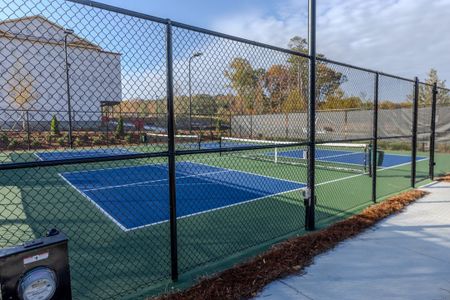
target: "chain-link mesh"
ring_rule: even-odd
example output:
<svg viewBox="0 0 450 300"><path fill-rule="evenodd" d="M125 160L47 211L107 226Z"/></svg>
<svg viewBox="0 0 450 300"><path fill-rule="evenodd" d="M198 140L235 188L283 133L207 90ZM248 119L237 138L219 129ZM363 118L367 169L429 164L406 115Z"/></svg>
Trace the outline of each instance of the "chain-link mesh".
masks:
<svg viewBox="0 0 450 300"><path fill-rule="evenodd" d="M198 216L182 218L178 223L178 240L180 252L180 271L184 272L206 263L221 260L234 254L249 250L298 232L304 228L304 206L299 190L304 187L306 169L288 160L287 155L301 150L287 141L294 143L305 139L307 124L304 116L290 122L286 118L291 113L304 114L306 106L307 74L307 60L303 57L285 52L256 46L243 42L236 41L175 26L173 30L174 56L174 83L177 135L192 135L198 138L199 146L194 148L179 144L178 149L205 150L217 150L212 154L194 154L177 157L177 164L190 173L200 173L194 181L186 186L181 183L177 185L177 209L179 213L187 210ZM260 146L268 148L245 150L227 153L227 149ZM281 148L272 147L278 143L283 144ZM197 211L199 206L204 206L203 211Z"/></svg>
<svg viewBox="0 0 450 300"><path fill-rule="evenodd" d="M418 183L430 178L430 143L432 115L433 87L432 85L421 83L419 85L418 107L417 126L417 145L416 151L418 156L416 170L416 182Z"/></svg>
<svg viewBox="0 0 450 300"><path fill-rule="evenodd" d="M437 88L437 97L436 118L435 122L436 128L435 156L435 164L436 162L435 171L436 176L443 175L449 173L450 163L450 123L448 119L450 115L450 90L442 88Z"/></svg>
<svg viewBox="0 0 450 300"><path fill-rule="evenodd" d="M383 162L379 162L382 168L377 173L377 198L382 198L397 192L407 189L411 186L412 149L411 148L412 140L414 89L414 82L386 76L380 76L379 81L379 99L378 122L378 149L384 153Z"/></svg>
<svg viewBox="0 0 450 300"><path fill-rule="evenodd" d="M186 273L197 275L220 270L245 258L278 241L305 232L305 202L303 198L309 175L316 178L316 225L322 227L361 210L372 201L411 187L412 165L416 164L416 183L429 179L432 144L432 86L421 83L416 96L414 82L319 58L316 67L316 119L308 121L309 61L306 40L293 38L287 50L90 2L86 5L62 0L0 1L0 183L0 247L9 247L43 235L51 228L57 228L69 236L72 286L75 299L109 299L122 297ZM449 90L438 89L436 117L436 175L448 172L449 165ZM309 151L308 134L315 124L316 151L314 157ZM417 134L417 160L413 162L411 146L413 135ZM414 100L418 99L417 132L413 132ZM308 173L307 163L314 158L316 167Z"/></svg>
<svg viewBox="0 0 450 300"><path fill-rule="evenodd" d="M320 226L325 226L339 219L343 218L368 205L371 200L371 179L370 175L371 153L371 139L373 134L374 98L374 73L363 71L332 63L320 63L317 69L319 84L317 88L319 92L316 104L318 108L316 123L316 139L321 142L316 145L316 168L315 172L317 200L316 209L316 218ZM324 168L325 164L339 164L337 168ZM348 188L347 182L352 182L352 188ZM330 146L336 144L335 148Z"/></svg>
<svg viewBox="0 0 450 300"><path fill-rule="evenodd" d="M150 127L155 134L166 132L165 25L117 13L58 0L54 1L1 1L0 58L2 71L0 77L1 163L8 164L26 162L80 160L79 164L9 170L1 172L1 247L11 246L44 235L50 228L56 228L68 235L70 242L70 261L74 299L108 299L120 296L170 277L170 245L169 227L167 221L169 211L165 201L169 186L156 184L167 171L167 158L138 159L82 164L83 158L92 158L166 151L167 142L155 142L143 135ZM148 199L163 199L150 207ZM146 166L152 166L153 173L145 172ZM154 217L150 218L147 214L150 208Z"/></svg>

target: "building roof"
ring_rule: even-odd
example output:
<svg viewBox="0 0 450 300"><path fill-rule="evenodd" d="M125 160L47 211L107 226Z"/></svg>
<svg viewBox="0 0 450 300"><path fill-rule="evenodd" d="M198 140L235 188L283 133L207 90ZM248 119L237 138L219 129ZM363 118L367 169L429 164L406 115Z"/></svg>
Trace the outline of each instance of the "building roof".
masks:
<svg viewBox="0 0 450 300"><path fill-rule="evenodd" d="M0 36L11 38L15 38L45 43L54 43L59 44L64 41L65 31L66 29L62 26L52 21L41 15L36 15L34 16L28 16L0 21ZM68 36L68 42L69 46L74 47L88 48L100 51L104 51L101 47L73 33Z"/></svg>

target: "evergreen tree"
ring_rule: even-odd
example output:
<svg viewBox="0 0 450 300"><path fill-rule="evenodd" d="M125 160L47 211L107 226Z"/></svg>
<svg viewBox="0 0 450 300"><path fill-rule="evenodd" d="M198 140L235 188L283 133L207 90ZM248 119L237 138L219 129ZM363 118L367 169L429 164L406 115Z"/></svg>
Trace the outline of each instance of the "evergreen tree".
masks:
<svg viewBox="0 0 450 300"><path fill-rule="evenodd" d="M117 137L123 137L125 134L124 124L124 120L122 116L120 116L115 131Z"/></svg>
<svg viewBox="0 0 450 300"><path fill-rule="evenodd" d="M51 134L55 135L59 135L60 134L59 123L58 119L57 119L56 115L53 115L53 116L50 123L50 130Z"/></svg>

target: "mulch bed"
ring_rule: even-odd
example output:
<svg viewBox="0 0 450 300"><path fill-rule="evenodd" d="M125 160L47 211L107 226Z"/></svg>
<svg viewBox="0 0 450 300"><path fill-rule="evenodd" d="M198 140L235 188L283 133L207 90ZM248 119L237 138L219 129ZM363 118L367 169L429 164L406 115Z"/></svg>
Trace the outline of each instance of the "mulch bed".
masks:
<svg viewBox="0 0 450 300"><path fill-rule="evenodd" d="M446 174L448 175L445 175L435 179L437 181L446 182L450 182L450 174Z"/></svg>
<svg viewBox="0 0 450 300"><path fill-rule="evenodd" d="M198 283L186 290L176 293L161 296L156 299L163 300L194 299L248 299L255 296L268 284L277 279L293 274L301 274L307 266L312 264L314 257L333 248L343 241L359 234L388 216L398 212L411 203L427 194L426 192L418 190L412 190L393 197L379 204L371 206L359 214L334 224L325 229L286 241L276 245L262 254L248 261L211 277L202 278Z"/></svg>

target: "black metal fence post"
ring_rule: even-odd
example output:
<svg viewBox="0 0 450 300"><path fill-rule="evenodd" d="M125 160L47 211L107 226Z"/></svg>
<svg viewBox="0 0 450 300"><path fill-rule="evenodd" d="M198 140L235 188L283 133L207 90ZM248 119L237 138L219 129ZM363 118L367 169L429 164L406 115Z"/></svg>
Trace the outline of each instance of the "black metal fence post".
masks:
<svg viewBox="0 0 450 300"><path fill-rule="evenodd" d="M175 130L174 105L173 82L173 56L172 33L172 25L170 20L167 20L166 37L166 61L167 65L166 69L167 93L168 133L168 151L169 185L170 216L170 232L171 254L171 277L173 281L178 281L178 266L177 231L176 206L176 189L175 170L176 166L175 147Z"/></svg>
<svg viewBox="0 0 450 300"><path fill-rule="evenodd" d="M429 157L430 155L429 164L429 175L430 179L434 180L435 155L435 143L436 137L435 139L436 131L436 116L437 96L438 92L437 87L437 83L435 82L433 86L432 94L431 121L430 127L431 135L430 133Z"/></svg>
<svg viewBox="0 0 450 300"><path fill-rule="evenodd" d="M308 157L307 170L308 174L307 185L305 196L306 213L305 216L305 226L306 230L315 230L315 110L316 88L316 0L309 0L309 36L308 40L309 46L309 94L308 117Z"/></svg>
<svg viewBox="0 0 450 300"><path fill-rule="evenodd" d="M412 138L412 157L411 178L411 187L415 188L416 176L416 168L417 146L417 134L418 112L419 90L419 80L417 76L415 79L414 100L413 107Z"/></svg>
<svg viewBox="0 0 450 300"><path fill-rule="evenodd" d="M379 73L375 73L374 92L374 104L373 127L373 136L371 153L372 155L372 162L368 162L371 167L370 170L372 178L372 202L376 204L377 194L377 169L378 161L377 163L378 147L377 143L378 141L378 112L379 90Z"/></svg>
<svg viewBox="0 0 450 300"><path fill-rule="evenodd" d="M73 135L72 122L72 109L71 102L70 81L70 65L68 55L68 36L72 34L73 34L73 30L69 29L65 29L64 44L65 63L66 87L67 98L68 116L68 139L69 147L73 149L73 138L72 133Z"/></svg>

